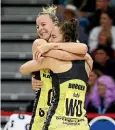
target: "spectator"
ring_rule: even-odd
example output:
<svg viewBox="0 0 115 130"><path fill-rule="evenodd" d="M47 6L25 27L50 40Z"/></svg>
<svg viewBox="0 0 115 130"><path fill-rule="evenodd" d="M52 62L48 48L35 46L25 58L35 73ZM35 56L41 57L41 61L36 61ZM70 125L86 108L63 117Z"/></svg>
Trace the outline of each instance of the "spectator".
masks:
<svg viewBox="0 0 115 130"><path fill-rule="evenodd" d="M111 32L112 42L112 48L115 49L115 36L114 38L115 30L115 26L111 25L113 24L113 14L110 14L113 12L110 12L106 11L108 12L103 12L101 15L100 22L100 26L96 27L93 29L92 30L90 33L89 38L89 44L90 52L92 52L98 45L98 41L99 43L98 39L99 35L102 30L102 29L107 30Z"/></svg>
<svg viewBox="0 0 115 130"><path fill-rule="evenodd" d="M95 84L93 88L90 96L90 100L87 107L87 111L90 112L95 112L100 114L109 113L114 113L115 111L115 84L114 80L111 77L104 75L99 78L98 79Z"/></svg>
<svg viewBox="0 0 115 130"><path fill-rule="evenodd" d="M91 91L96 81L99 77L103 75L101 71L96 69L93 69L89 76L88 84L86 98L85 103L85 107L87 107L87 103L88 104Z"/></svg>
<svg viewBox="0 0 115 130"><path fill-rule="evenodd" d="M98 45L109 46L111 47L112 45L112 39L110 30L106 29L103 29L99 34L99 35L98 39L99 43Z"/></svg>
<svg viewBox="0 0 115 130"><path fill-rule="evenodd" d="M90 87L91 89L93 87L97 79L103 74L100 70L94 69L93 69L89 76L88 84ZM90 88L87 92L89 93L90 92Z"/></svg>
<svg viewBox="0 0 115 130"><path fill-rule="evenodd" d="M96 68L100 70L105 74L111 76L115 79L115 68L114 70L115 64L115 59L113 58L114 56L114 52L111 47L110 47L99 45L94 54L94 68Z"/></svg>
<svg viewBox="0 0 115 130"><path fill-rule="evenodd" d="M64 20L69 20L73 18L75 18L80 19L80 15L77 9L74 5L66 5L64 12ZM79 38L78 38L80 42L87 43L87 35L85 33L84 29L80 24L78 29L79 33Z"/></svg>
<svg viewBox="0 0 115 130"><path fill-rule="evenodd" d="M100 19L101 13L107 11L111 11L114 15L115 10L111 7L110 8L109 3L112 1L110 0L96 0L96 10L93 15L89 16L88 21L89 19L89 23L90 23L88 28L87 29L88 34L93 28L100 25ZM115 20L115 17L114 18ZM114 24L115 26L115 23Z"/></svg>

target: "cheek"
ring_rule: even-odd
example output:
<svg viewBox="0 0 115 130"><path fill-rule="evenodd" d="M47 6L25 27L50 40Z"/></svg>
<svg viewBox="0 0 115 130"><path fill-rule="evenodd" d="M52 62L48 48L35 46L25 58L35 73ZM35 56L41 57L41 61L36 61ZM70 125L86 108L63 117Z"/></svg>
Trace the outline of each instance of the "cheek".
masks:
<svg viewBox="0 0 115 130"><path fill-rule="evenodd" d="M40 36L39 29L37 29L37 33L39 37Z"/></svg>
<svg viewBox="0 0 115 130"><path fill-rule="evenodd" d="M55 27L54 24L48 24L47 27L50 32L52 32L52 31L54 28Z"/></svg>
<svg viewBox="0 0 115 130"><path fill-rule="evenodd" d="M51 34L53 29L51 26L48 26L45 28L48 34Z"/></svg>
<svg viewBox="0 0 115 130"><path fill-rule="evenodd" d="M99 55L97 53L95 56L95 60L97 61L99 57Z"/></svg>

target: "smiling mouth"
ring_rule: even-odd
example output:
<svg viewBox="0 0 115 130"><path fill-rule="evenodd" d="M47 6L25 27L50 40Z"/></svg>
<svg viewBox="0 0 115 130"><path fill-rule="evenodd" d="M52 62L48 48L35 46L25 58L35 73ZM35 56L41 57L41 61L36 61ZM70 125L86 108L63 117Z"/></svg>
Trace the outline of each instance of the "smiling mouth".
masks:
<svg viewBox="0 0 115 130"><path fill-rule="evenodd" d="M45 32L40 33L41 36L43 36L47 33Z"/></svg>

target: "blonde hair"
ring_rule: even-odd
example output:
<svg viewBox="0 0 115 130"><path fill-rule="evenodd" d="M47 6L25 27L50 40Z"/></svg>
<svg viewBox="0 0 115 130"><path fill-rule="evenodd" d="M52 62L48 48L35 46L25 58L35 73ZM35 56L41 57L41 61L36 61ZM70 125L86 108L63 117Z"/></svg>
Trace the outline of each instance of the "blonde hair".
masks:
<svg viewBox="0 0 115 130"><path fill-rule="evenodd" d="M111 33L109 29L105 29L101 30L102 31L98 34L100 35L98 36L103 35L107 38L106 39L107 44L110 44L111 46L112 42L112 38Z"/></svg>
<svg viewBox="0 0 115 130"><path fill-rule="evenodd" d="M57 16L56 15L56 11L57 7L53 5L52 6L48 6L48 7L42 9L42 13L41 11L38 15L38 18L41 14L42 15L48 14L54 23L58 23L59 22Z"/></svg>

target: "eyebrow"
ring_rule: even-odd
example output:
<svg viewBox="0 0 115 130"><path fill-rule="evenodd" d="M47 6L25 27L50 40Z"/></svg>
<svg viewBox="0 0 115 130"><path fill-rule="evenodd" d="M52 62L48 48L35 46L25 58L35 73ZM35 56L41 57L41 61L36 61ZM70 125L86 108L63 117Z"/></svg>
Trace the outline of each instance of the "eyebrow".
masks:
<svg viewBox="0 0 115 130"><path fill-rule="evenodd" d="M42 24L47 22L41 22Z"/></svg>
<svg viewBox="0 0 115 130"><path fill-rule="evenodd" d="M41 22L41 24L45 23L47 22ZM40 26L37 24L36 22L36 26Z"/></svg>

